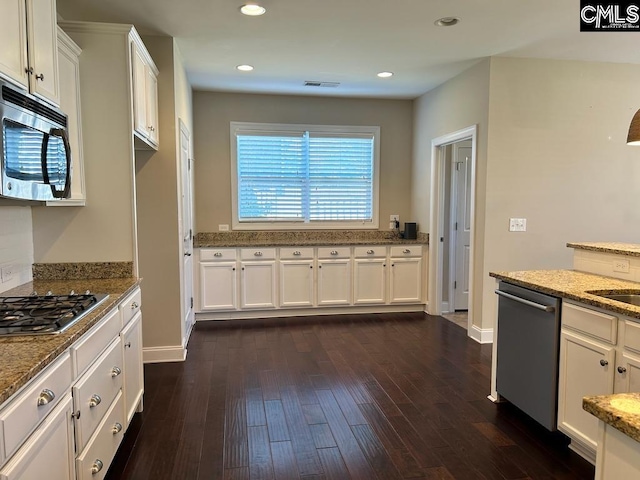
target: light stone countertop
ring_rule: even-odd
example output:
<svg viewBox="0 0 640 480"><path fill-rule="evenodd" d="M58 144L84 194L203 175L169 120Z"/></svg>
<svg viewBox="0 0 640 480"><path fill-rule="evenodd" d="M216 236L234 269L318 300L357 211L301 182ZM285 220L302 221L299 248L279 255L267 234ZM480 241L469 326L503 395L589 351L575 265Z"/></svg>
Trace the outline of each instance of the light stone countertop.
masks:
<svg viewBox="0 0 640 480"><path fill-rule="evenodd" d="M600 252L605 253L632 256L640 256L640 244L617 243L611 242L607 243L603 242L572 242L567 243L567 247L576 249Z"/></svg>
<svg viewBox="0 0 640 480"><path fill-rule="evenodd" d="M222 232L201 232L196 234L194 238L194 248L276 247L281 246L334 246L365 245L392 245L415 244L427 245L429 241L429 234L419 232L417 239L412 240L401 238L395 231L359 230L340 230L330 231L321 230L317 231L244 231Z"/></svg>
<svg viewBox="0 0 640 480"><path fill-rule="evenodd" d="M640 393L621 393L619 394L583 397L583 409L596 417L600 420L615 428L634 440L640 443Z"/></svg>
<svg viewBox="0 0 640 480"><path fill-rule="evenodd" d="M0 336L0 405L53 361L103 317L110 310L116 307L120 300L134 290L141 283L138 278L129 277L126 278L58 280L36 280L2 293L0 296L28 296L35 290L42 295L50 290L54 294L67 294L72 290L83 292L88 289L95 293L109 293L109 298L81 320L61 334L26 336Z"/></svg>
<svg viewBox="0 0 640 480"><path fill-rule="evenodd" d="M640 320L640 307L604 298L588 292L611 293L615 292L624 293L640 292L640 283L571 270L530 270L526 271L504 272L491 272L490 276L500 280L554 296L573 300L634 318Z"/></svg>

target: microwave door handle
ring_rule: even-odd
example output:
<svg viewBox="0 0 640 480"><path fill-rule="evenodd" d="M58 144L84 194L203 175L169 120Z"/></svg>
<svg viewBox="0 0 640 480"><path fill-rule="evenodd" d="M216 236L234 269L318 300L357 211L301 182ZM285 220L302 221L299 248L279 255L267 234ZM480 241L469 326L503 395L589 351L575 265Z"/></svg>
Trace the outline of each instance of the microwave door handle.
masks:
<svg viewBox="0 0 640 480"><path fill-rule="evenodd" d="M44 184L50 185L50 181L47 163L47 158L48 144L50 135L44 132L41 148L41 167L43 179Z"/></svg>
<svg viewBox="0 0 640 480"><path fill-rule="evenodd" d="M63 191L56 191L52 185L51 187L54 198L68 198L70 192L71 184L71 151L67 131L64 129L55 128L50 131L51 135L60 137L63 141L65 152L66 165L66 169L65 186ZM48 179L48 172L47 177Z"/></svg>

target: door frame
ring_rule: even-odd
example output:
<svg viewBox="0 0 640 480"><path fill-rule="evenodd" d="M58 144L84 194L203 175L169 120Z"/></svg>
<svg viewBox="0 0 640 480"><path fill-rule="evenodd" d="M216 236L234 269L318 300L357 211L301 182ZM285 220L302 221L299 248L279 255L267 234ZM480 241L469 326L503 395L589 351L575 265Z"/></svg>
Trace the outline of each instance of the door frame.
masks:
<svg viewBox="0 0 640 480"><path fill-rule="evenodd" d="M183 311L187 296L195 298L195 283L193 278L191 282L191 292L186 292L187 286L185 280L184 258L185 252L184 248L183 225L184 224L182 199L183 191L183 168L181 155L182 149L182 139L183 135L187 138L189 143L187 154L187 160L190 164L187 169L188 181L190 188L190 197L187 201L191 201L190 216L191 225L193 230L193 159L191 153L192 143L190 130L181 118L179 119L177 160L178 170L178 198L179 206L178 210L180 219L179 223L180 253L181 257L180 264L180 273L181 277L180 282L181 289L180 302L180 318L181 326L182 346L185 351L192 331L195 323L194 306L187 312ZM185 314L188 312L191 318L190 327L187 332L185 328ZM195 261L191 255L192 267L192 276L195 276ZM193 253L193 249L189 253Z"/></svg>
<svg viewBox="0 0 640 480"><path fill-rule="evenodd" d="M471 140L472 151L471 156L471 221L469 273L468 335L477 340L473 327L474 312L473 305L474 278L475 232L476 169L477 159L477 124L433 139L431 143L431 188L430 205L428 289L428 307L427 312L431 315L438 315L442 314L443 272L443 249L440 239L449 234L448 226L444 226L445 190L445 165L446 159L442 147L463 140Z"/></svg>

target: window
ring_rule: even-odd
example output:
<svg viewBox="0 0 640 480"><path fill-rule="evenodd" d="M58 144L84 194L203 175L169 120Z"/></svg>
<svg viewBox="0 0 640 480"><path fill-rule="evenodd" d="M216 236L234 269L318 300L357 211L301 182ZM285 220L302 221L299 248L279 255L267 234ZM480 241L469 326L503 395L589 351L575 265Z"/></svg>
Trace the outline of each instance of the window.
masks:
<svg viewBox="0 0 640 480"><path fill-rule="evenodd" d="M266 124L231 122L231 147L234 229L377 228L378 224L378 175L379 127L366 127Z"/></svg>

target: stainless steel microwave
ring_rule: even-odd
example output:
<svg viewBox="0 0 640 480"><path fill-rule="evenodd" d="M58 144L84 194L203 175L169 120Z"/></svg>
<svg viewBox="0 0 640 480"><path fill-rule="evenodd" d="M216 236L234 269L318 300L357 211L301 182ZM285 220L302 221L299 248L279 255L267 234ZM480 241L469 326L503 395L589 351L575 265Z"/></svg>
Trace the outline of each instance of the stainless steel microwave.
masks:
<svg viewBox="0 0 640 480"><path fill-rule="evenodd" d="M67 115L39 99L18 89L6 82L0 80L0 117L2 133L0 140L0 196L17 199L44 201L69 197L71 184L71 153L67 133Z"/></svg>

